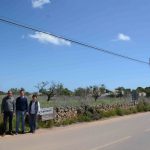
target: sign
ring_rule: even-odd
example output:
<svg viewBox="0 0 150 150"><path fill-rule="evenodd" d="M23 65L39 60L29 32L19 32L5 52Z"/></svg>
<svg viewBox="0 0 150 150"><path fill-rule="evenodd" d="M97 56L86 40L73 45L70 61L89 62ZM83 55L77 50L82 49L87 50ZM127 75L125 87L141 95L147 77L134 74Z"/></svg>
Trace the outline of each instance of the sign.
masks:
<svg viewBox="0 0 150 150"><path fill-rule="evenodd" d="M40 112L39 113L40 117L41 116L42 121L44 121L54 119L54 115L55 117L54 112L54 111L53 107L48 107L50 108L41 108Z"/></svg>

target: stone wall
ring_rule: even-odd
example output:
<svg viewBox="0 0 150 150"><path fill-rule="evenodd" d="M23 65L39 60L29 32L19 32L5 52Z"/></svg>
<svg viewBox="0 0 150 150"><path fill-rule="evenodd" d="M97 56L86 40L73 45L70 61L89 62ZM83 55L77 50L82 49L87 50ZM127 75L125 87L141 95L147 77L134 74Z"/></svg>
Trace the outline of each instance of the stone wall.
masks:
<svg viewBox="0 0 150 150"><path fill-rule="evenodd" d="M90 106L72 107L61 107L55 108L55 121L58 122L65 121L63 120L76 118L80 115L83 115L87 113L88 112L92 113L93 114L99 113L103 111L107 111L117 109L115 108L128 109L132 107L136 107L132 104L119 104L107 105L101 104L102 105Z"/></svg>

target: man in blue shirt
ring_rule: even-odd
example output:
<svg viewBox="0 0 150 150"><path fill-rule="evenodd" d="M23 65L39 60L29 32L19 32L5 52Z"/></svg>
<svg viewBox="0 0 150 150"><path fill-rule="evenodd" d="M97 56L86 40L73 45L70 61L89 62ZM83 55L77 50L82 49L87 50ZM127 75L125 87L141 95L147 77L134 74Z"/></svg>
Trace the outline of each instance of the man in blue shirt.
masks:
<svg viewBox="0 0 150 150"><path fill-rule="evenodd" d="M21 117L22 127L22 134L25 134L25 118L26 114L28 111L28 101L26 97L25 98L24 90L20 90L20 95L16 100L16 134L18 134L19 130L20 119Z"/></svg>

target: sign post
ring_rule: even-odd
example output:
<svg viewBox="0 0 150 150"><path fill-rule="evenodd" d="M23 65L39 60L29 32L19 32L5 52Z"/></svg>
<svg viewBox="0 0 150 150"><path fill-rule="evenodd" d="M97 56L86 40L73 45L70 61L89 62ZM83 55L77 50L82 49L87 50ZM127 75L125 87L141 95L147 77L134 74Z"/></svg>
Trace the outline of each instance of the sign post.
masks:
<svg viewBox="0 0 150 150"><path fill-rule="evenodd" d="M54 108L52 107L48 107L50 108L41 108L39 115L40 115L42 121L46 121L49 120L54 119L55 115L54 112Z"/></svg>

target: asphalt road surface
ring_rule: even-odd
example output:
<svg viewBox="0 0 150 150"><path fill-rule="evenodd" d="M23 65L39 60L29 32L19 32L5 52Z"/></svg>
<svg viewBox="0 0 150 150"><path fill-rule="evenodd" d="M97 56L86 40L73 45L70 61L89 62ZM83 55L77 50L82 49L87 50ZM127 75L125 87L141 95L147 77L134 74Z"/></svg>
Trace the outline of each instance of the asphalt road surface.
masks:
<svg viewBox="0 0 150 150"><path fill-rule="evenodd" d="M144 113L133 115L114 118L106 120L99 121L88 123L77 124L65 127L62 127L45 130L39 130L34 134L30 134L10 136L0 137L0 150L150 150L150 112Z"/></svg>

